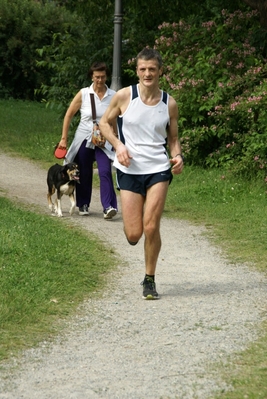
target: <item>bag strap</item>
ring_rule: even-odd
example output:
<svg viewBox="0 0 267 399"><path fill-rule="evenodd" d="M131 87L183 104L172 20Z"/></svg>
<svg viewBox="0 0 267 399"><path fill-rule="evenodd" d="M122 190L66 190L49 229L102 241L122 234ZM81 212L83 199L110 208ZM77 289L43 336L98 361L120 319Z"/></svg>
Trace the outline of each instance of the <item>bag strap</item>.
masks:
<svg viewBox="0 0 267 399"><path fill-rule="evenodd" d="M92 93L90 93L91 105L92 113L93 123L96 123L96 110L95 105L94 94Z"/></svg>

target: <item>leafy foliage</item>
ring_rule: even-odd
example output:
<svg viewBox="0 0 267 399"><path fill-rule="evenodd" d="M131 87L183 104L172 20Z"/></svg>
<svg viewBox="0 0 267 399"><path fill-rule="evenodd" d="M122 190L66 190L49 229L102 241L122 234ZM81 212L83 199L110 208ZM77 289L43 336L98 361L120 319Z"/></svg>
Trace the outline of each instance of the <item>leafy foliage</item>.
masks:
<svg viewBox="0 0 267 399"><path fill-rule="evenodd" d="M0 35L1 39L0 50L0 80L0 97L6 97L36 99L44 98L50 102L57 102L64 108L80 86L86 84L86 73L90 64L97 60L103 60L111 66L113 51L113 33L114 1L108 0L104 2L81 0L15 0L11 2L7 0L0 0ZM157 6L150 0L144 4L133 0L121 3L123 7L122 79L124 85L132 83L133 79L124 72L128 59L139 52L144 46L153 44L157 31L157 27L163 20L171 21L186 17L197 10L198 18L203 19L205 15L215 15L224 3L234 8L238 6L239 0L205 0L200 8L196 0L175 1L159 0Z"/></svg>
<svg viewBox="0 0 267 399"><path fill-rule="evenodd" d="M257 45L257 35L260 30L256 11L243 11L239 10L232 13L223 10L220 16L210 21L199 23L192 19L191 23L182 21L172 24L164 23L159 27L160 35L156 41L155 46L162 54L165 62L166 68L162 82L163 88L172 93L179 105L180 114L179 125L182 144L188 162L206 166L216 166L228 165L232 170L250 175L267 173L267 134L266 129L267 119L266 108L267 96L267 72L265 60L262 56L263 48Z"/></svg>
<svg viewBox="0 0 267 399"><path fill-rule="evenodd" d="M49 81L51 75L49 69L39 69L36 64L36 60L38 60L37 48L51 43L51 39L54 32L63 32L69 29L75 22L74 16L50 2L43 4L30 0L0 0L0 96L3 98L8 97L28 99L34 99L34 89L40 87L41 83Z"/></svg>
<svg viewBox="0 0 267 399"><path fill-rule="evenodd" d="M52 73L51 82L42 85L41 92L44 97L51 104L58 103L63 111L79 88L87 84L86 73L91 63L95 61L104 60L111 68L113 52L113 33L114 1L99 2L82 0L78 2L73 0L58 0L57 4L73 12L75 10L81 19L80 23L75 26L71 32L60 34L55 37L50 45L42 47L42 55L46 57L42 62L43 67L50 68ZM175 0L171 2L164 0L157 1L157 8L151 0L144 3L131 0L122 3L123 11L122 34L122 81L124 86L133 83L136 79L135 74L127 75L128 61L144 47L148 45L153 45L157 31L157 26L164 20L173 21L192 13L198 8L198 2L190 0L182 2ZM203 3L201 9L198 13L198 19L202 16L217 13L219 8L225 1L211 0ZM226 3L230 3L232 7L237 7L238 1L227 0Z"/></svg>
<svg viewBox="0 0 267 399"><path fill-rule="evenodd" d="M266 92L267 88L265 59L267 55L266 32L260 28L257 11L248 12L243 0L206 0L200 4L196 0L175 1L159 0L155 9L155 3L149 0L145 4L132 0L123 3L122 81L124 85L136 82L135 70L128 67L132 59L145 45L156 46L163 55L166 67L161 86L173 94L179 105L180 112L179 125L183 148L188 162L211 167L226 165L237 172L251 175L267 173L266 154ZM0 83L0 97L41 99L58 108L63 116L71 99L81 87L88 85L87 71L92 62L103 60L112 68L114 2L110 0L103 2L80 0L35 1L31 0L0 0ZM224 5L229 10L221 12Z"/></svg>
<svg viewBox="0 0 267 399"><path fill-rule="evenodd" d="M112 18L114 10L111 2L104 5L99 2L91 2L87 7L87 13L77 17L76 23L72 25L68 31L55 33L52 38L51 44L44 46L38 50L40 56L42 60L38 62L39 66L49 69L51 74L51 81L43 84L38 92L52 106L57 106L63 113L72 98L80 88L89 84L87 73L91 64L96 61L105 61L111 68L113 49L113 23Z"/></svg>

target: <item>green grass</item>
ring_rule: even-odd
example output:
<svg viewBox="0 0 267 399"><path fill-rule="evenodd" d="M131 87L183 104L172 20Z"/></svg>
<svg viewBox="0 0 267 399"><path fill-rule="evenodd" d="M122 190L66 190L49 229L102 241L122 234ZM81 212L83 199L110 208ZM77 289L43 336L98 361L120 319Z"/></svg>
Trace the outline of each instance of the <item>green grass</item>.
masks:
<svg viewBox="0 0 267 399"><path fill-rule="evenodd" d="M0 129L1 139L1 149L7 151L12 154L27 158L33 160L46 167L51 164L55 163L55 159L53 154L54 148L60 139L62 127L62 121L56 111L46 108L45 105L35 102L29 102L10 100L0 100L0 115L1 125Z"/></svg>
<svg viewBox="0 0 267 399"><path fill-rule="evenodd" d="M251 346L244 352L237 355L234 360L230 359L228 364L220 367L221 374L224 380L231 383L233 390L217 395L215 399L267 399L267 387L266 389L267 381L267 341L266 336L264 336ZM265 322L262 327L266 332L267 323Z"/></svg>
<svg viewBox="0 0 267 399"><path fill-rule="evenodd" d="M267 246L267 183L260 181L250 181L235 178L228 172L220 170L205 170L194 167L185 167L184 172L171 184L168 195L165 216L170 217L176 217L189 220L195 223L200 223L206 226L210 236L235 262L247 262L252 264L261 271L266 272Z"/></svg>
<svg viewBox="0 0 267 399"><path fill-rule="evenodd" d="M54 335L59 329L61 325L60 321L75 311L78 305L93 291L99 290L105 283L112 268L116 266L116 260L110 251L78 229L66 225L64 221L32 213L22 207L14 206L10 201L0 198L0 214L1 218L0 233L0 330L1 334L0 349L0 359L7 358L19 350L33 345ZM266 275L267 243L267 213L266 200L267 184L262 181L248 181L233 177L230 172L219 170L207 170L186 166L182 175L175 177L170 187L164 216L183 219L198 224L205 225L210 240L221 248L227 257L236 262L246 262ZM33 160L44 166L54 163L53 149L61 134L61 123L56 112L36 103L11 101L0 101L1 139L1 150ZM228 364L217 367L225 381L233 386L233 391L219 394L218 399L267 399L267 339L265 322L262 327L262 337L247 350L230 359ZM60 235L60 246L56 241Z"/></svg>
<svg viewBox="0 0 267 399"><path fill-rule="evenodd" d="M115 264L114 256L90 232L90 237L85 233L66 224L63 220L33 213L22 208L6 199L0 197L0 214L1 218L0 237L0 318L1 333L0 348L0 361L21 349L32 345L52 335L60 328L59 320L71 314L86 297L105 283L107 274L111 271Z"/></svg>

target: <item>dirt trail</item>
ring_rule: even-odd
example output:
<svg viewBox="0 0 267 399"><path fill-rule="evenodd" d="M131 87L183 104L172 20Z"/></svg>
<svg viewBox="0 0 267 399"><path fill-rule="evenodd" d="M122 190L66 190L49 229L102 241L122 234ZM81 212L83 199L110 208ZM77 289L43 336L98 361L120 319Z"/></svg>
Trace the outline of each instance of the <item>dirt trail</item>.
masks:
<svg viewBox="0 0 267 399"><path fill-rule="evenodd" d="M118 255L118 272L114 273L106 292L101 299L92 298L82 305L76 316L68 323L64 336L60 336L52 346L44 342L40 347L25 352L19 361L13 360L2 367L0 378L0 399L73 399L97 398L120 399L172 399L209 398L222 389L228 389L214 370L213 363L219 361L225 363L230 355L245 348L258 337L257 327L266 316L267 302L267 286L265 277L243 265L231 265L224 259L219 250L213 247L203 235L204 228L191 225L183 221L163 219L161 229L163 243L157 270L157 287L162 299L158 301L142 301L140 282L144 276L143 253L143 240L135 247L128 246L122 231L122 220L120 214L112 221L104 221L98 192L94 190L90 217L80 217L76 214L70 219L75 225L99 235L108 247L112 247ZM0 194L31 204L49 215L46 198L46 171L39 169L35 164L0 153ZM70 218L67 212L70 205L66 197L63 202L63 216Z"/></svg>

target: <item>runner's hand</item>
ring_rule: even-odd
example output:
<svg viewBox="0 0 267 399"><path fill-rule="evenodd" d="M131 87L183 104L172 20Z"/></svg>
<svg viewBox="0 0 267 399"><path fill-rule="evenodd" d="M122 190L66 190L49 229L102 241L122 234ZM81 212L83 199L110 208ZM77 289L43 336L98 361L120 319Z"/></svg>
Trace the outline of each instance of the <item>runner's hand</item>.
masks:
<svg viewBox="0 0 267 399"><path fill-rule="evenodd" d="M120 142L117 147L116 150L117 160L118 158L119 163L126 167L129 167L130 165L130 159L132 159L132 157L129 153L126 147L123 143Z"/></svg>
<svg viewBox="0 0 267 399"><path fill-rule="evenodd" d="M178 156L171 159L170 158L170 163L173 165L171 170L173 174L180 174L182 171L184 166L183 159L181 156Z"/></svg>

